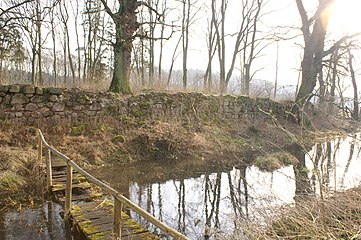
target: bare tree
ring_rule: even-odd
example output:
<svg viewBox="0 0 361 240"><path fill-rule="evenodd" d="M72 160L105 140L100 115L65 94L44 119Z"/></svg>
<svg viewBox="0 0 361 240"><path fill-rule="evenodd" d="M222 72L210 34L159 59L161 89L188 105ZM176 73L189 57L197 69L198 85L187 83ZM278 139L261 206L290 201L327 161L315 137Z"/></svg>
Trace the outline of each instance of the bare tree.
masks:
<svg viewBox="0 0 361 240"><path fill-rule="evenodd" d="M353 103L354 107L352 117L354 120L358 120L359 118L359 108L358 91L357 84L354 67L353 64L353 60L354 56L352 54L350 49L348 49L348 64L351 77L352 84L353 88L353 95L354 93L353 99Z"/></svg>
<svg viewBox="0 0 361 240"><path fill-rule="evenodd" d="M313 95L314 90L318 79L320 82L321 89L320 90L321 94L324 94L324 85L322 72L323 64L323 59L334 52L343 43L348 39L355 37L360 34L349 35L343 37L334 43L329 49L325 50L325 41L330 15L329 9L331 8L335 1L336 0L320 0L315 14L311 17L309 17L302 0L295 0L302 22L301 30L303 35L304 43L304 49L302 63L302 81L296 97L296 101L297 105L294 110L298 119L302 121L305 120L302 110Z"/></svg>
<svg viewBox="0 0 361 240"><path fill-rule="evenodd" d="M225 31L226 13L228 5L228 0L222 0L221 3L219 17L215 16L217 12L216 7L216 1L212 0L212 18L216 36L216 43L218 51L218 55L220 72L220 89L221 93L225 93L229 82L232 76L235 66L237 55L241 53L242 68L243 72L242 85L242 93L249 95L249 84L252 78L251 70L252 64L260 50L256 53L256 47L258 46L258 42L256 38L258 22L262 16L261 11L267 1L261 0L242 0L241 5L241 17L242 15L240 26L238 30L235 34L231 34L236 38L233 48L230 67L226 71L226 35Z"/></svg>

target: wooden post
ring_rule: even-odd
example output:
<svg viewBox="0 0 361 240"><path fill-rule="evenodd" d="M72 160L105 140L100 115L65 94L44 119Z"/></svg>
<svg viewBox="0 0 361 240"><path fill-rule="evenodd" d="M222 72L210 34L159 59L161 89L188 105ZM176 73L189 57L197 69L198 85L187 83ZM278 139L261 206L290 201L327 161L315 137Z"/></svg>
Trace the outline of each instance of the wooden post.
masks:
<svg viewBox="0 0 361 240"><path fill-rule="evenodd" d="M66 182L65 199L65 211L64 215L66 218L69 214L71 209L72 193L72 166L67 163L67 175Z"/></svg>
<svg viewBox="0 0 361 240"><path fill-rule="evenodd" d="M51 191L52 183L52 171L51 156L51 152L48 148L46 156L46 165L47 181L47 187L48 191Z"/></svg>
<svg viewBox="0 0 361 240"><path fill-rule="evenodd" d="M118 198L114 196L114 216L113 229L114 239L118 240L121 239L121 234L122 216L122 202L117 199Z"/></svg>
<svg viewBox="0 0 361 240"><path fill-rule="evenodd" d="M37 132L38 144L38 164L40 165L42 162L42 141L41 136L39 131Z"/></svg>

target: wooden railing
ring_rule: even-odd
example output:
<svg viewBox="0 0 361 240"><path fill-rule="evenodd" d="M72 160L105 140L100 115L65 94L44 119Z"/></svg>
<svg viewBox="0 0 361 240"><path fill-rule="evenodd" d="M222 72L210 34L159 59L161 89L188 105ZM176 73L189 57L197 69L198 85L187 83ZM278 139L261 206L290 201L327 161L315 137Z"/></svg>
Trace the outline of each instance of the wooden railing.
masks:
<svg viewBox="0 0 361 240"><path fill-rule="evenodd" d="M51 189L52 183L51 160L51 153L57 156L61 159L66 162L67 166L66 182L64 216L68 217L71 209L72 195L72 176L73 168L90 182L95 184L108 194L112 195L114 200L114 211L113 234L115 239L121 239L121 227L122 221L121 214L123 206L124 205L157 227L168 235L177 239L186 240L188 238L169 226L155 218L153 215L144 210L114 189L105 183L93 176L77 165L76 163L53 147L46 142L40 129L37 129L38 162L42 162L42 156L43 146L46 150L46 162L47 184L48 189Z"/></svg>

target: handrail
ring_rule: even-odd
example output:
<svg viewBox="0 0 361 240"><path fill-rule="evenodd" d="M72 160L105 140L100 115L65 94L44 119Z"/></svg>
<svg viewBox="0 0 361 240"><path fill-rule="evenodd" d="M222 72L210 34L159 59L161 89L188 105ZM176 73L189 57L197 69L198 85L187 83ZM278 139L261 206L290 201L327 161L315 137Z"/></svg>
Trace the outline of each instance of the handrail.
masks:
<svg viewBox="0 0 361 240"><path fill-rule="evenodd" d="M121 221L121 214L122 204L126 205L126 206L145 219L153 224L160 229L165 233L170 236L176 239L184 240L188 240L188 238L174 229L168 226L164 223L160 221L152 215L135 204L130 200L111 187L107 184L96 178L86 171L79 166L73 161L68 157L47 143L40 129L37 129L38 141L38 158L41 162L42 146L43 146L49 151L53 153L59 157L67 163L67 183L65 207L65 213L68 215L70 211L71 201L71 196L72 168L74 168L90 182L95 184L107 193L113 196L115 201L114 206L114 228L113 232L116 239L120 239L121 237L120 229ZM47 153L47 167L51 168L50 153ZM48 176L48 184L51 184L51 176ZM48 174L51 173L50 171L47 171Z"/></svg>

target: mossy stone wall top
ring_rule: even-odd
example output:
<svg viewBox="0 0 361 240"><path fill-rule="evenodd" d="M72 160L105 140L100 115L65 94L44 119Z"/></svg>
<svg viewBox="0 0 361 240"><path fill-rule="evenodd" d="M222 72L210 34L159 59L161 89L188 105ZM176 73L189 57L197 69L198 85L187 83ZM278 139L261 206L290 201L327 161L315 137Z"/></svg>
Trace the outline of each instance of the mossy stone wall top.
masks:
<svg viewBox="0 0 361 240"><path fill-rule="evenodd" d="M266 117L271 114L280 117L286 117L287 112L291 107L290 103L281 103L275 102L269 99L254 99L244 96L222 96L206 95L199 93L147 93L126 97L116 94L100 92L87 92L77 89L70 90L51 87L47 88L42 88L29 85L4 85L0 87L0 119L22 119L33 121L44 118L65 119L84 119L91 118L108 114L132 117L142 120L151 119L176 118L182 121L196 121L229 120L236 121L243 118L250 118L263 116Z"/></svg>

